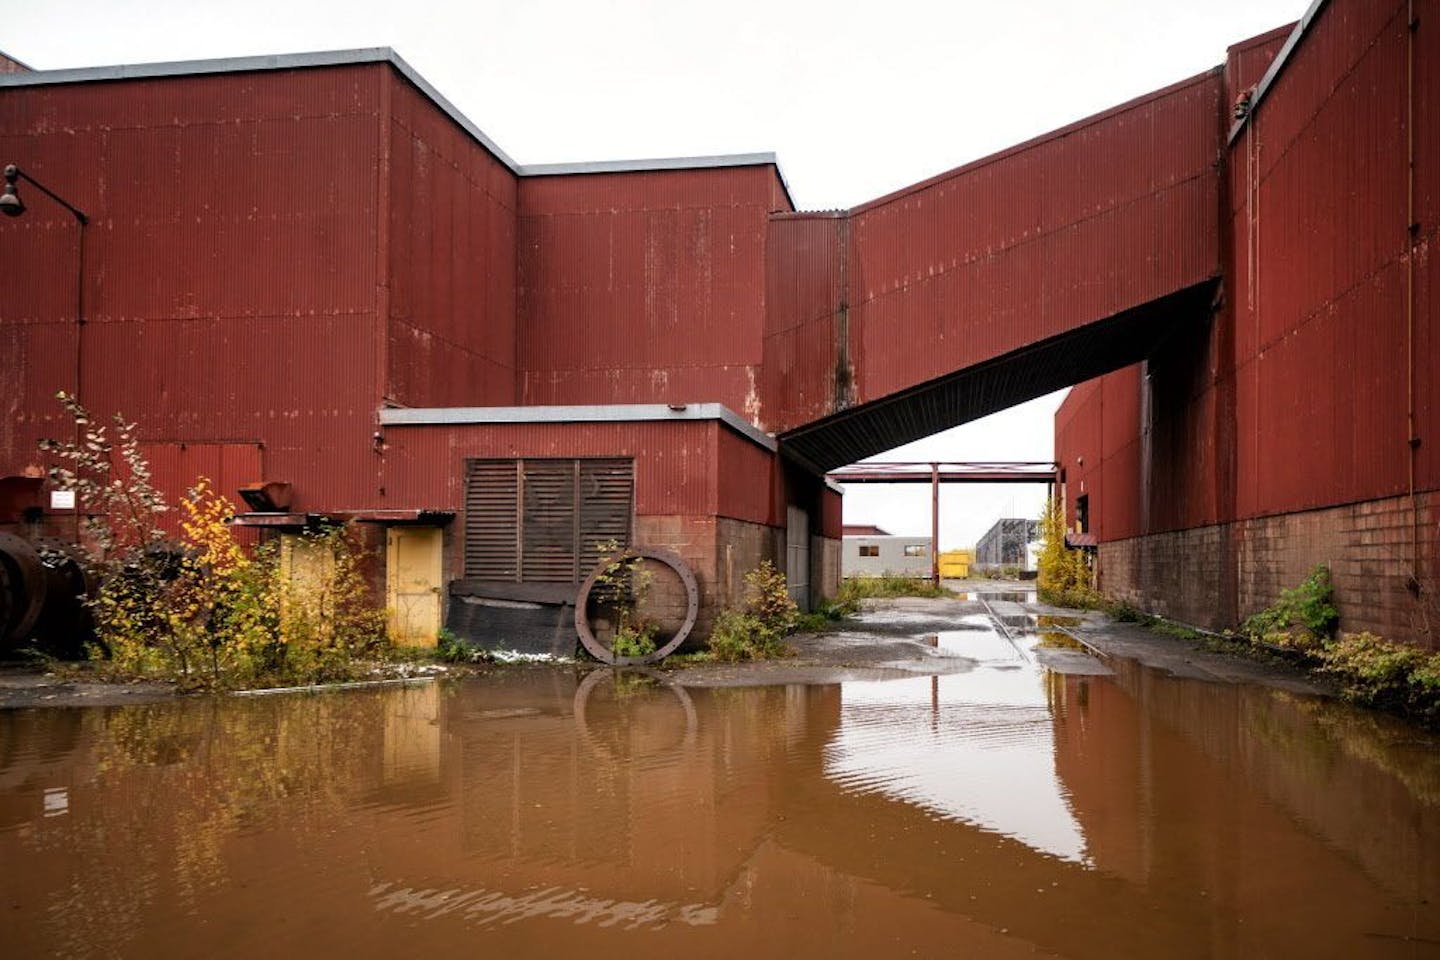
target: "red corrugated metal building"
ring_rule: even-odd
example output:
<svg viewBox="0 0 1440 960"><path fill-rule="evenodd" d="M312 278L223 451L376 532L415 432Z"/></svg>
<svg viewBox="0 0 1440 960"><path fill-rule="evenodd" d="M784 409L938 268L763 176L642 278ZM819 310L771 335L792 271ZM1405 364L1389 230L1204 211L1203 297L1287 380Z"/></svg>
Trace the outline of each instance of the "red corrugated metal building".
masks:
<svg viewBox="0 0 1440 960"><path fill-rule="evenodd" d="M35 441L66 429L55 391L136 420L172 495L189 485L200 462L220 464L221 483L288 482L291 500L250 520L282 527L318 514L355 516L385 528L391 560L420 545L437 559L437 589L502 602L536 596L518 560L509 594L490 568L502 539L578 579L584 544L555 553L563 516L581 539L621 517L632 540L677 549L702 581L703 620L738 597L741 575L765 558L787 563L793 582L823 592L838 579L839 496L824 471L1076 382L1055 426L1071 513L1084 500L1107 588L1200 622L1233 619L1271 596L1316 555L1335 558L1353 623L1376 588L1397 623L1402 566L1433 555L1432 503L1440 461L1427 432L1436 399L1433 306L1436 175L1434 1L1321 0L1300 23L1233 46L1224 65L850 211L796 212L773 155L520 167L390 50L0 75L0 154L89 214L88 226L31 190L25 216L0 221L8 294L0 304L0 477L39 502L0 501L0 523L42 531L66 526L27 477L45 466ZM1248 113L1236 124L1234 101L1249 90Z"/></svg>
<svg viewBox="0 0 1440 960"><path fill-rule="evenodd" d="M1225 627L1266 606L1320 563L1329 565L1337 588L1343 628L1435 643L1440 491L1440 376L1433 251L1440 203L1440 4L1423 0L1362 3L1321 0L1297 23L1230 48L1225 71L1227 116L1222 197L1224 274L1213 322L1174 339L1139 367L1113 373L1073 391L1056 417L1056 444L1073 522L1079 497L1089 494L1102 588L1141 606L1197 624Z"/></svg>

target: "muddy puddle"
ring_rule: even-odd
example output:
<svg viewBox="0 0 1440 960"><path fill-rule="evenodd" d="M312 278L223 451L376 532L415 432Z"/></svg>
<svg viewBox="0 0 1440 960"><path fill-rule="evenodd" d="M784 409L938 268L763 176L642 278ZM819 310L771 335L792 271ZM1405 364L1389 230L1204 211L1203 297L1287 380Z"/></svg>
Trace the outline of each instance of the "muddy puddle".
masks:
<svg viewBox="0 0 1440 960"><path fill-rule="evenodd" d="M838 684L702 689L671 676L528 668L472 680L310 695L208 699L108 708L0 711L0 939L5 957L453 956L544 957L1412 957L1440 955L1440 751L1434 741L1364 713L1267 689L1181 680L1121 660L1101 663L1053 622L997 630L980 614L935 633L935 643L976 664L959 674Z"/></svg>

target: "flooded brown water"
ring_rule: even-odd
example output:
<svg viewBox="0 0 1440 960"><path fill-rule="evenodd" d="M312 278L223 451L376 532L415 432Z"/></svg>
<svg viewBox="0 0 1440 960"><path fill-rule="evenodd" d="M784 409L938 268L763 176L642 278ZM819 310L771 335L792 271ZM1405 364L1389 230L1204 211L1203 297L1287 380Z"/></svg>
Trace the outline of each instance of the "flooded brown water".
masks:
<svg viewBox="0 0 1440 960"><path fill-rule="evenodd" d="M1440 752L1435 741L1366 714L1268 689L1179 680L1121 660L1107 676L1054 672L1036 664L1043 637L1008 639L977 621L938 640L974 660L973 669L943 676L827 685L704 689L570 668L520 669L474 680L311 695L198 699L130 707L0 711L0 957L903 957L1440 957Z"/></svg>

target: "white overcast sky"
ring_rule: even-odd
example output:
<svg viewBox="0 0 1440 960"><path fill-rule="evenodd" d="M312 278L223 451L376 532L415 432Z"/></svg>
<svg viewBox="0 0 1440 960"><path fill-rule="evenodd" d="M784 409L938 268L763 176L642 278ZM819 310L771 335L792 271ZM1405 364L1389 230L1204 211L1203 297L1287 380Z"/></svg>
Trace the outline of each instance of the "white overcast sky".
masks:
<svg viewBox="0 0 1440 960"><path fill-rule="evenodd" d="M0 0L0 49L38 69L380 46L392 47L518 162L533 163L771 151L777 153L797 205L806 209L849 207L1219 64L1228 45L1301 17L1309 0L891 0L887 3L791 2L784 0L592 0L261 2L194 0ZM881 459L1046 460L1052 456L1052 415L1062 396L1054 395L893 451ZM1028 487L956 487L943 489L941 548L970 545L1000 516L1037 516L1044 492ZM929 534L929 491L925 487L849 487L846 522L876 523L896 533Z"/></svg>

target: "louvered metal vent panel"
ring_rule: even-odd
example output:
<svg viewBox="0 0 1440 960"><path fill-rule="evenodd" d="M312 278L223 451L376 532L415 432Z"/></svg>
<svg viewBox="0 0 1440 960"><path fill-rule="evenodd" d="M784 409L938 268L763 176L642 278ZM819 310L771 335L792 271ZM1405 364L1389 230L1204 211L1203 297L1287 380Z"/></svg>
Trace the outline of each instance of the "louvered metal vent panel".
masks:
<svg viewBox="0 0 1440 960"><path fill-rule="evenodd" d="M467 465L465 546L465 571L468 578L501 581L514 581L518 579L518 463L513 460L470 460Z"/></svg>
<svg viewBox="0 0 1440 960"><path fill-rule="evenodd" d="M578 468L575 460L531 460L523 462L522 491L524 507L522 518L522 581L529 583L562 583L578 581L576 478Z"/></svg>
<svg viewBox="0 0 1440 960"><path fill-rule="evenodd" d="M634 490L633 462L629 460L472 460L467 463L465 566L466 578L488 581L536 583L579 583L598 563L605 547L612 542L622 547L630 545Z"/></svg>
<svg viewBox="0 0 1440 960"><path fill-rule="evenodd" d="M585 577L599 562L603 546L614 543L622 547L629 546L633 508L634 479L632 462L627 460L580 460L579 465L580 537L580 577Z"/></svg>

